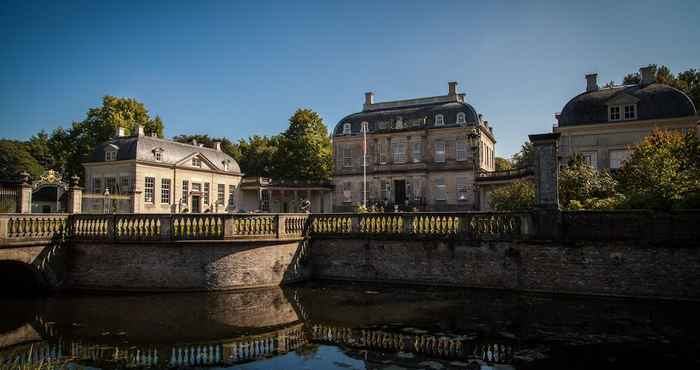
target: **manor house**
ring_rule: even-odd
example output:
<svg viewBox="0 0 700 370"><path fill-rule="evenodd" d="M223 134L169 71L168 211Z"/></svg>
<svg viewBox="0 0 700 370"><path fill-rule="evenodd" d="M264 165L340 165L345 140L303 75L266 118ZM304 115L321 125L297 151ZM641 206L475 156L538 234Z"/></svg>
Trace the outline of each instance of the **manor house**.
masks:
<svg viewBox="0 0 700 370"><path fill-rule="evenodd" d="M138 126L135 135L125 136L124 129L118 128L116 138L97 146L88 162L84 163L86 192L98 195L107 192L115 197L128 199L129 206L115 211L127 213L174 213L185 212L198 213L203 212L222 213L237 210L237 190L242 175L238 163L231 157L222 151L218 142L211 149L195 142L187 144L145 135L142 127Z"/></svg>
<svg viewBox="0 0 700 370"><path fill-rule="evenodd" d="M334 211L350 211L355 206L363 202L364 195L363 166L366 166L367 181L366 185L368 205L380 205L391 211L396 206L401 209L440 210L475 210L479 202L474 180L479 171L493 171L495 166L495 141L493 130L473 106L465 101L465 94L457 92L457 82L449 82L447 95L395 101L375 102L373 92L366 93L363 109L340 120L333 132L334 166L333 170L335 190ZM364 151L365 133L367 147Z"/></svg>
<svg viewBox="0 0 700 370"><path fill-rule="evenodd" d="M683 92L673 87L656 82L656 71L654 66L640 68L640 82L636 84L599 88L597 82L597 74L586 75L587 85L585 91L568 101L560 113L556 115L558 125L552 131L561 134L559 145L563 164L575 153L581 154L588 163L598 169L618 169L631 153L629 146L639 143L655 128L679 131L685 133L694 132L699 118L692 100Z"/></svg>

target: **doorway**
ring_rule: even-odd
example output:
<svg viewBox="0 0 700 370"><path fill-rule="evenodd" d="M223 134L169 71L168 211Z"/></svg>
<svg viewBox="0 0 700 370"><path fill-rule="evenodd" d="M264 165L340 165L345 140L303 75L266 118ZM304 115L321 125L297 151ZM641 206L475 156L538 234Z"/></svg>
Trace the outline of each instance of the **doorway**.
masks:
<svg viewBox="0 0 700 370"><path fill-rule="evenodd" d="M394 180L394 194L395 196L394 203L401 206L405 205L406 197L406 181L404 180Z"/></svg>
<svg viewBox="0 0 700 370"><path fill-rule="evenodd" d="M198 195L192 195L191 198L192 206L191 213L201 213L200 196Z"/></svg>

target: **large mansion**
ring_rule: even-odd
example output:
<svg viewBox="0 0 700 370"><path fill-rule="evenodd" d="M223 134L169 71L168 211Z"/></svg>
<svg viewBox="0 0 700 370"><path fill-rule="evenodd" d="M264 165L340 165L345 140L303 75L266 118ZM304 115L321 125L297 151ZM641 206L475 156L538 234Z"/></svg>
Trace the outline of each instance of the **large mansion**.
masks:
<svg viewBox="0 0 700 370"><path fill-rule="evenodd" d="M108 193L117 197L121 196L128 197L129 207L120 211L138 213L210 212L219 213L232 211L237 208L237 188L241 180L241 172L237 162L221 150L220 144L211 149L193 142L191 145L144 135L143 128L138 126L136 135L125 136L123 129L119 129L115 138L97 146L89 161L84 163L87 193L99 194Z"/></svg>
<svg viewBox="0 0 700 370"><path fill-rule="evenodd" d="M587 85L586 90L570 100L556 117L558 124L553 131L560 133L560 151L564 164L574 153L579 153L595 168L617 169L630 153L628 146L638 143L655 128L660 128L685 132L694 132L698 118L696 108L691 100L685 93L668 85L656 83L654 66L640 68L640 84L599 88L597 82L597 74L586 75Z"/></svg>
<svg viewBox="0 0 700 370"><path fill-rule="evenodd" d="M473 210L478 203L474 180L478 171L493 171L495 164L495 140L492 129L477 111L465 101L465 95L457 92L457 82L450 82L447 95L396 101L374 102L374 93L365 93L365 101L362 111L347 116L339 121L333 132L334 164L333 170L335 190L334 210L339 211L348 211L363 202L365 187L363 169L366 160L366 196L368 205L381 205L387 210L410 208L429 210ZM366 158L363 146L366 132Z"/></svg>

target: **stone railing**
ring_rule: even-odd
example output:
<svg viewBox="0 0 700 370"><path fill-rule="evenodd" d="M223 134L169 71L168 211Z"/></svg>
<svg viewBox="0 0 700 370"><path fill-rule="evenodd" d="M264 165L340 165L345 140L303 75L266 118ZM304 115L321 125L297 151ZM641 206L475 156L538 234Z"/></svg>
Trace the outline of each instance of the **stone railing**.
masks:
<svg viewBox="0 0 700 370"><path fill-rule="evenodd" d="M508 170L496 171L480 171L477 177L477 181L488 181L507 180L511 180L533 176L534 176L534 168L530 167L525 167L521 168L516 168Z"/></svg>
<svg viewBox="0 0 700 370"><path fill-rule="evenodd" d="M0 214L0 245L23 243L23 242L50 241L57 235L61 235L67 230L69 215L65 214Z"/></svg>
<svg viewBox="0 0 700 370"><path fill-rule="evenodd" d="M309 215L305 214L133 214L93 215L77 214L70 217L70 237L74 240L146 241L211 240L263 240L296 239L305 237Z"/></svg>
<svg viewBox="0 0 700 370"><path fill-rule="evenodd" d="M311 222L311 237L334 237L408 238L413 239L417 238L440 239L485 240L523 239L533 236L531 214L524 212L465 212L461 213L407 213L325 214L313 215Z"/></svg>

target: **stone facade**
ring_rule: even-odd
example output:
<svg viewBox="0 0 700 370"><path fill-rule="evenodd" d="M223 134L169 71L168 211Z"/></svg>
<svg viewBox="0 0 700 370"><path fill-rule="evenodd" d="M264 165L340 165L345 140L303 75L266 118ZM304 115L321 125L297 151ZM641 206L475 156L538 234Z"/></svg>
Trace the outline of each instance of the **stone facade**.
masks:
<svg viewBox="0 0 700 370"><path fill-rule="evenodd" d="M474 187L475 174L481 171L493 171L495 164L495 140L492 129L472 107L464 101L464 94L456 93L456 83L450 83L449 95L390 102L374 103L373 94L367 93L363 111L343 118L336 127L333 134L335 199L334 206L337 211L346 211L363 202L364 198L363 166L365 161L364 132L366 128L366 171L367 175L366 194L368 205L380 205L389 210L395 207L426 210L471 210L478 207L477 194Z"/></svg>
<svg viewBox="0 0 700 370"><path fill-rule="evenodd" d="M249 211L279 213L300 212L304 201L309 201L309 213L327 213L333 211L333 185L328 183L306 183L295 181L274 181L268 178L254 177L245 177L241 183L239 192L240 198L240 210Z"/></svg>
<svg viewBox="0 0 700 370"><path fill-rule="evenodd" d="M241 178L240 168L234 159L222 152L220 147L208 148L193 143L192 145L146 136L141 131L136 136L118 137L111 141L98 146L90 161L84 164L86 193L97 195L103 194L107 190L116 198L121 196L128 200L130 206L127 212L138 213L178 213L182 212L199 213L220 213L237 211L239 202L237 191ZM84 207L85 212L95 212L89 207Z"/></svg>
<svg viewBox="0 0 700 370"><path fill-rule="evenodd" d="M629 146L639 143L655 128L677 131L684 133L695 132L699 117L691 99L682 92L672 87L655 82L653 67L640 68L641 83L635 85L619 86L608 88L598 88L596 74L587 75L587 86L586 91L571 99L556 116L558 123L552 131L561 134L560 147L562 163L566 164L569 158L577 153L583 155L587 162L596 168L617 169L631 153Z"/></svg>

